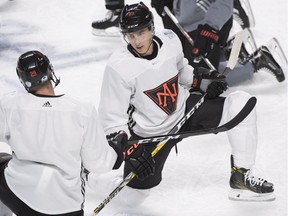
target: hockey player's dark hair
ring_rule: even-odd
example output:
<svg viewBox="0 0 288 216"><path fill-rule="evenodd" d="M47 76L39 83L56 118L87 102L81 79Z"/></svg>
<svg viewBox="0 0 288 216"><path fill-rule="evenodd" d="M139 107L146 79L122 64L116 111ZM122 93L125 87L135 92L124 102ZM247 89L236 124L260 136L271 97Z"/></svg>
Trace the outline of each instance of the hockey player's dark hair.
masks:
<svg viewBox="0 0 288 216"><path fill-rule="evenodd" d="M28 92L35 92L38 88L39 86L44 84L51 80L55 83L55 87L59 84L60 80L55 76L52 65L49 60L47 56L38 51L28 51L21 55L18 60L16 70L19 79L22 84Z"/></svg>
<svg viewBox="0 0 288 216"><path fill-rule="evenodd" d="M154 31L154 20L152 12L149 9L143 2L138 3L129 5L126 5L123 9L120 16L120 21L119 23L120 29L123 34L131 32L134 32L144 28L148 27L149 29Z"/></svg>

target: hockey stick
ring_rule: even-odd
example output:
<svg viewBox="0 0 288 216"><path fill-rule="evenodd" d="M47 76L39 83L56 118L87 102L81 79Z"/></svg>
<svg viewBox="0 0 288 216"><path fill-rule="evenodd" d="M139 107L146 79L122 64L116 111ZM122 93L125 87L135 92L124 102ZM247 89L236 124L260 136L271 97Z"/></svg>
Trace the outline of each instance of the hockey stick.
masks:
<svg viewBox="0 0 288 216"><path fill-rule="evenodd" d="M136 175L134 172L130 172L121 182L108 196L107 198L103 200L101 204L96 208L94 210L94 215L97 215L113 198L114 197L128 184ZM204 101L204 99L206 95L206 92L199 100L191 109L190 111L186 113L170 131L168 134L174 134L178 132L183 125L193 114L201 105ZM150 156L154 157L170 139L169 136L168 138L159 143L152 152Z"/></svg>
<svg viewBox="0 0 288 216"><path fill-rule="evenodd" d="M240 31L235 35L232 48L230 54L228 62L224 71L223 74L226 75L234 68L238 61L238 58L243 41L247 38L248 34L248 30L247 29L243 29L245 30Z"/></svg>
<svg viewBox="0 0 288 216"><path fill-rule="evenodd" d="M245 30L240 31L234 36L234 40L232 48L227 65L223 73L225 75L227 75L235 66L238 61L239 51L240 53L241 46L244 40L247 36L247 29L243 29ZM193 40L180 24L176 17L175 17L167 6L164 6L164 10L165 12L179 29L189 42L192 46L194 46L194 42ZM201 57L204 61L209 67L210 69L215 70L217 70L215 68L208 59L201 56Z"/></svg>
<svg viewBox="0 0 288 216"><path fill-rule="evenodd" d="M156 136L144 139L136 140L129 140L127 144L141 144L149 142L160 142L150 155L154 157L165 144L171 139L179 139L186 138L192 136L202 135L209 134L216 134L221 132L225 132L233 128L241 122L248 116L255 106L257 101L255 97L251 97L237 115L232 119L226 123L220 126L212 128L205 129L176 134L176 133L186 121L198 108L204 101L204 97L203 95L196 105L177 123L171 131L170 135L162 136ZM119 192L137 175L133 172L131 172L125 178L109 195L98 207L94 209L94 215L97 215Z"/></svg>
<svg viewBox="0 0 288 216"><path fill-rule="evenodd" d="M241 122L248 116L255 106L257 101L256 97L251 97L240 111L236 116L226 123L220 126L216 127L199 130L191 131L187 132L183 132L175 134L164 135L160 136L154 136L147 138L141 139L137 139L129 140L128 143L129 145L136 144L143 144L153 142L160 142L164 140L171 139L182 139L187 138L193 136L209 134L216 134L220 132L225 132L233 128Z"/></svg>

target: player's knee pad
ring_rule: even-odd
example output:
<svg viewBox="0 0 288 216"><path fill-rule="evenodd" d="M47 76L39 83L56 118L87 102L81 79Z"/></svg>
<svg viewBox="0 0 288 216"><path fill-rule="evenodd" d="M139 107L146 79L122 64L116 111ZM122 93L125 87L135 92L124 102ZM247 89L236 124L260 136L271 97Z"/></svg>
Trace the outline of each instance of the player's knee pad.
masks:
<svg viewBox="0 0 288 216"><path fill-rule="evenodd" d="M248 116L240 123L232 129L227 132L228 137L230 144L232 148L232 153L235 157L234 156L235 163L238 166L244 167L248 167L252 166L255 162L255 158L257 145L257 135L256 116L256 112L255 107ZM230 94L226 99L224 104L223 115L225 118L222 123L224 123L228 121L237 115L243 107L252 96L244 91L237 91Z"/></svg>
<svg viewBox="0 0 288 216"><path fill-rule="evenodd" d="M236 116L241 110L247 102L252 96L248 93L243 91L235 91L227 96L225 100L223 111L223 114L224 122L222 122L222 123L226 122ZM250 124L248 123L255 124L256 122L256 112L255 107L248 116L243 120L242 124Z"/></svg>

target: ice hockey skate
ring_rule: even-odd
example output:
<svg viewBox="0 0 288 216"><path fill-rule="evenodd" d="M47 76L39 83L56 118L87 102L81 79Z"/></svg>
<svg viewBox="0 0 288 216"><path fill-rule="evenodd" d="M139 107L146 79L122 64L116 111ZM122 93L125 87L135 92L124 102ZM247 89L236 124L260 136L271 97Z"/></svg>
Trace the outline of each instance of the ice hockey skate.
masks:
<svg viewBox="0 0 288 216"><path fill-rule="evenodd" d="M275 60L274 56L275 52L274 52L269 48L271 47L265 46L264 45L260 47L250 56L250 60L254 66L255 70L255 72L257 72L262 69L266 70L266 71L270 72L275 75L276 79L280 82L284 81L285 79L285 77L283 69L284 69L282 65L282 68L279 63Z"/></svg>
<svg viewBox="0 0 288 216"><path fill-rule="evenodd" d="M230 184L231 190L229 194L229 199L239 201L271 201L275 200L275 198L273 184L262 178L255 176L251 170L243 168L237 167L234 165L233 156L231 156L231 171Z"/></svg>
<svg viewBox="0 0 288 216"><path fill-rule="evenodd" d="M247 28L251 28L255 26L255 21L251 6L249 2L249 0L234 0L234 4L233 15L234 20L240 25L242 29Z"/></svg>
<svg viewBox="0 0 288 216"><path fill-rule="evenodd" d="M92 33L97 36L102 36L119 37L120 35L119 30L119 26L118 28L120 18L121 10L122 9L117 9L115 10L108 10L104 19L102 20L96 21L92 23Z"/></svg>
<svg viewBox="0 0 288 216"><path fill-rule="evenodd" d="M278 60L279 64L282 68L285 74L287 73L288 65L288 61L286 56L277 38L274 37L267 43L267 47L275 58Z"/></svg>

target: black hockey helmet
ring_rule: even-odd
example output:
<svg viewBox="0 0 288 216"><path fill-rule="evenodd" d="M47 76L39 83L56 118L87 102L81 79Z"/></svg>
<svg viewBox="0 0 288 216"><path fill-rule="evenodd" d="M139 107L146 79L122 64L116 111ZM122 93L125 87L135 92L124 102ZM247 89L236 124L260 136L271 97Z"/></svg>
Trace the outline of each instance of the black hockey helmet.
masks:
<svg viewBox="0 0 288 216"><path fill-rule="evenodd" d="M47 82L51 80L55 83L55 86L61 81L55 77L52 65L49 60L47 56L38 51L28 51L20 56L17 63L16 71L20 81L26 89L28 91L32 88L40 84L46 83ZM56 80L53 79L53 75L54 76Z"/></svg>
<svg viewBox="0 0 288 216"><path fill-rule="evenodd" d="M123 8L122 12L121 12L119 25L120 25L121 32L125 34L125 33L134 32L144 28L149 27L154 30L154 21L152 12L149 9L143 2L142 2L134 4L128 5L127 5Z"/></svg>

